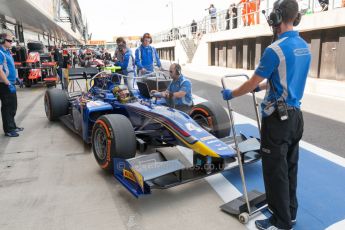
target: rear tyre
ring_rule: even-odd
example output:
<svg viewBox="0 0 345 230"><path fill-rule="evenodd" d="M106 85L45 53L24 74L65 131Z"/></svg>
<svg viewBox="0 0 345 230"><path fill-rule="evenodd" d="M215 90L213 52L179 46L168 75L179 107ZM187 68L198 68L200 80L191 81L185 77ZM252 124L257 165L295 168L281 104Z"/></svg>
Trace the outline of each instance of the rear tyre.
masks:
<svg viewBox="0 0 345 230"><path fill-rule="evenodd" d="M194 120L202 127L218 138L222 138L230 135L230 120L228 115L224 108L218 104L208 102L204 102L194 106L190 114L191 118Z"/></svg>
<svg viewBox="0 0 345 230"><path fill-rule="evenodd" d="M60 89L52 88L53 89L48 89L45 94L44 100L45 110L47 118L51 121L56 121L60 117L68 114L68 109L69 105L68 98L66 92Z"/></svg>
<svg viewBox="0 0 345 230"><path fill-rule="evenodd" d="M119 158L126 159L133 158L136 153L136 139L133 127L131 123L128 118L122 115L114 114L101 116L96 122L93 128L92 135L92 140L91 138L93 152L96 159L101 168L107 171L112 173L114 169L113 162L113 158Z"/></svg>
<svg viewBox="0 0 345 230"><path fill-rule="evenodd" d="M44 48L44 47L43 43L39 42L30 42L28 43L27 44L27 45L29 52L43 52Z"/></svg>
<svg viewBox="0 0 345 230"><path fill-rule="evenodd" d="M26 88L30 88L32 85L32 81L28 79L24 81L24 84Z"/></svg>

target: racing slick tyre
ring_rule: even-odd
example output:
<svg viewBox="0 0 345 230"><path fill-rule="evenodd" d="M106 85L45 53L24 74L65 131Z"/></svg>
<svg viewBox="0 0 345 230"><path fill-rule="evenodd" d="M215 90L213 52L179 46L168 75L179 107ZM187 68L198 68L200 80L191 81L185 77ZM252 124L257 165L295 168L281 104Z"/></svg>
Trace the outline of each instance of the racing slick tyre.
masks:
<svg viewBox="0 0 345 230"><path fill-rule="evenodd" d="M26 79L25 81L24 79L24 84L26 88L30 88L32 85L32 81L28 79Z"/></svg>
<svg viewBox="0 0 345 230"><path fill-rule="evenodd" d="M39 42L28 42L27 45L29 52L40 52L44 50L44 47L43 43Z"/></svg>
<svg viewBox="0 0 345 230"><path fill-rule="evenodd" d="M66 93L66 92L60 89L52 88L53 89L48 89L45 94L44 100L45 110L47 118L51 121L55 121L60 117L68 114L68 110L69 104L68 97Z"/></svg>
<svg viewBox="0 0 345 230"><path fill-rule="evenodd" d="M202 127L218 138L222 138L230 135L230 120L228 115L226 111L223 107L218 104L213 103L209 102L204 102L199 104L198 104L193 107L190 114L191 118L194 120Z"/></svg>
<svg viewBox="0 0 345 230"><path fill-rule="evenodd" d="M113 172L113 158L119 158L126 159L133 158L136 153L136 139L133 126L132 125L128 118L122 115L114 114L110 114L108 115L104 115L97 119L92 131L92 140L91 138L93 152L96 159L101 168L109 172Z"/></svg>

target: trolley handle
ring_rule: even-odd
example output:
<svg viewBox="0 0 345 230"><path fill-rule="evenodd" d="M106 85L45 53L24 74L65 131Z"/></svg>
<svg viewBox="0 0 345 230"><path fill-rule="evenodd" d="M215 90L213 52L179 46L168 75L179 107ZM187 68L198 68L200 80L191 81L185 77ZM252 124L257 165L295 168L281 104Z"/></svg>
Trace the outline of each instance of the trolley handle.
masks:
<svg viewBox="0 0 345 230"><path fill-rule="evenodd" d="M243 191L247 208L249 215L252 213L249 201L246 183L245 181L245 177L242 163L242 159L241 154L239 150L239 145L238 141L236 137L237 136L235 126L233 110L231 104L229 100L226 101L229 114L229 115L231 126L231 131L233 135L236 153L237 155L237 159L239 167L242 183ZM225 80L226 78L237 77L246 77L248 81L249 77L245 74L234 74L232 75L227 75L223 76L221 80L223 89L226 89ZM254 103L256 102L255 95L253 94ZM256 104L254 104L255 108L257 108Z"/></svg>
<svg viewBox="0 0 345 230"><path fill-rule="evenodd" d="M257 123L258 125L258 129L261 130L261 125L260 121L259 110L258 105L259 107L257 100L255 96L255 92L253 91L249 93L253 94L252 95L253 102L254 104L254 108L256 116ZM223 89L226 89L226 85L225 81L227 78L244 77L248 80L249 80L249 76L246 74L231 74L229 75L224 75L221 79ZM229 101L227 101L228 109L229 109L229 113L233 111L233 110Z"/></svg>
<svg viewBox="0 0 345 230"><path fill-rule="evenodd" d="M230 74L232 75L227 75L223 76L221 80L223 89L226 89L225 79L228 78L240 77L244 77L248 80L249 80L249 76L245 74Z"/></svg>

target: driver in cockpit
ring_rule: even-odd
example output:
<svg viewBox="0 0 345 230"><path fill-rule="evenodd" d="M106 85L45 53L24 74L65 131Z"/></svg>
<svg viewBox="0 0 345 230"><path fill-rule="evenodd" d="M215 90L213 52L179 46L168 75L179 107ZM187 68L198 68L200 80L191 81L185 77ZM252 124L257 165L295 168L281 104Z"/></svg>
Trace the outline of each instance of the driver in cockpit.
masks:
<svg viewBox="0 0 345 230"><path fill-rule="evenodd" d="M116 85L112 90L113 93L115 97L120 103L124 104L131 100L130 92L129 91L127 86L125 85Z"/></svg>

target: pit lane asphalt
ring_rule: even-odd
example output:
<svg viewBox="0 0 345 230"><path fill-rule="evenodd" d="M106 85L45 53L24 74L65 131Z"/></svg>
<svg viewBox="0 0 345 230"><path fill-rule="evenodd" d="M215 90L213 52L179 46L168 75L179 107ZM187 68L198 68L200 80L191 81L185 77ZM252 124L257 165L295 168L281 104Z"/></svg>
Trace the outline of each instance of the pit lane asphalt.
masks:
<svg viewBox="0 0 345 230"><path fill-rule="evenodd" d="M49 122L45 115L43 101L44 87L34 87L30 89L18 89L18 103L17 124L26 128L18 138L6 138L0 130L0 229L12 230L17 229L84 229L145 229L149 230L154 229L244 229L246 228L235 219L220 211L219 206L224 202L204 179L166 190L154 190L152 195L137 199L132 196L125 188L110 175L102 171L96 162L89 146L83 144L82 139L58 122Z"/></svg>

